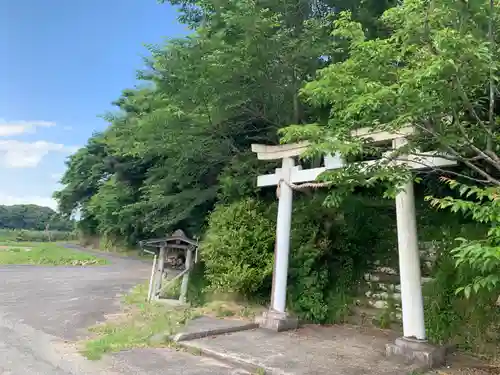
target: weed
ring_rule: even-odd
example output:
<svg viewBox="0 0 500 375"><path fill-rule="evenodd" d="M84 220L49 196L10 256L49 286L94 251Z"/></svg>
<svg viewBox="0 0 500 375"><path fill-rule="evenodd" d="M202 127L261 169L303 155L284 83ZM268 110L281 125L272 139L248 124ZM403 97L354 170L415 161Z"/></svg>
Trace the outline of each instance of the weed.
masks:
<svg viewBox="0 0 500 375"><path fill-rule="evenodd" d="M416 369L411 371L407 374L410 375L423 375L427 373L423 370L419 369Z"/></svg>
<svg viewBox="0 0 500 375"><path fill-rule="evenodd" d="M124 304L121 319L117 319L94 326L89 329L93 336L82 343L81 353L89 359L94 360L100 359L104 353L115 352L136 347L156 346L173 348L178 349L178 345L167 338L174 334L190 320L197 316L197 312L190 309L182 308L167 309L164 305L146 302L148 283L142 283L133 288L123 299ZM152 339L159 334L166 338L159 341Z"/></svg>
<svg viewBox="0 0 500 375"><path fill-rule="evenodd" d="M379 328L383 329L387 329L390 328L392 322L391 320L391 316L390 312L386 309L384 309L382 313L377 316L374 320L375 325Z"/></svg>
<svg viewBox="0 0 500 375"><path fill-rule="evenodd" d="M424 286L426 327L430 342L440 344L449 343L456 344L459 349L469 351L475 354L481 354L494 357L498 355L498 350L500 343L500 336L499 332L500 324L500 311L495 303L498 297L498 293L481 293L473 296L467 300L464 296L456 293L457 288L463 283L474 279L475 274L466 269L456 269L454 261L445 252L439 258L433 273L434 280Z"/></svg>
<svg viewBox="0 0 500 375"><path fill-rule="evenodd" d="M144 303L129 310L129 313L125 315L123 319L113 322L107 322L97 326L93 326L91 330L95 336L83 343L82 354L89 359L93 360L100 359L104 353L114 352L136 347L155 346L172 346L169 340L153 343L149 340L158 333L164 333L166 336L174 334L183 324L179 322L185 319L185 312L177 310L168 310L162 305Z"/></svg>
<svg viewBox="0 0 500 375"><path fill-rule="evenodd" d="M252 319L262 311L264 307L257 305L242 305L233 301L225 300L215 300L208 303L193 310L203 315L208 315L218 317L235 317L248 319Z"/></svg>
<svg viewBox="0 0 500 375"><path fill-rule="evenodd" d="M193 355L197 356L201 356L202 354L202 353L201 349L192 347L192 348L187 349L188 352Z"/></svg>

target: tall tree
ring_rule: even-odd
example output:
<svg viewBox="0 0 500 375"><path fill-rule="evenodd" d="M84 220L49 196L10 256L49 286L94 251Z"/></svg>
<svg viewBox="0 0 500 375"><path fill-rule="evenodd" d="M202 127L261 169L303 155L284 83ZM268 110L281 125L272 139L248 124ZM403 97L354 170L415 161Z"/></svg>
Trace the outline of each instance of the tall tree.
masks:
<svg viewBox="0 0 500 375"><path fill-rule="evenodd" d="M194 30L193 34L184 38L171 40L162 46L148 46L151 53L146 70L139 73L143 86L127 91L114 103L119 111L104 116L111 124L105 132L92 138L86 147L71 158L63 182L65 186L56 196L63 212L69 213L79 208L89 231L104 233L109 237L126 238L130 243L141 237L163 234L181 226L192 235L201 232L207 214L218 199L233 200L255 192L253 177L259 169L274 167L259 165L250 151L251 143L275 143L279 141L277 131L287 125L308 123L314 119L317 111L299 100L298 93L304 83L315 78L316 71L333 61L326 53L331 42L332 16L338 7L353 9L361 16L363 5L337 2L317 2L312 4L303 0L289 0L282 2L240 0L236 1L215 1L179 2L183 10L182 17ZM372 3L366 10L371 14L379 12Z"/></svg>
<svg viewBox="0 0 500 375"><path fill-rule="evenodd" d="M71 231L74 229L74 224L71 220L67 220L52 209L48 207L44 207L36 205L13 205L11 206L0 206L0 228L11 229L22 229L42 231L48 228L52 230Z"/></svg>
<svg viewBox="0 0 500 375"><path fill-rule="evenodd" d="M433 148L440 152L440 156L454 160L466 166L470 172L462 175L472 180L499 185L500 160L496 116L496 82L498 78L498 40L490 39L487 26L491 21L496 29L500 23L498 7L490 10L485 1L460 2L408 0L402 5L388 10L382 18L393 31L389 38L367 39L360 24L352 20L350 13L344 13L335 23L334 35L337 43L350 42L349 59L331 65L320 71L318 79L307 84L303 91L306 101L314 106L329 107L330 115L327 123L290 127L286 132L286 139L307 139L313 141L315 151L341 152L348 155L372 152L367 142L352 136L354 130L361 127L370 127L374 130L389 130L397 132L411 124L418 131L408 144L394 154L421 156L421 152ZM388 159L368 171L385 179ZM367 181L361 173L359 182ZM338 141L324 142L325 139Z"/></svg>
<svg viewBox="0 0 500 375"><path fill-rule="evenodd" d="M411 172L405 166L391 167L391 161L395 158L414 157L420 163L426 165L423 152L437 149L437 155L456 162L459 168L445 171L432 167L451 188L455 189L462 197L458 199L451 196L432 200L433 205L464 214L491 227L484 239L477 241L464 240L454 253L459 264L474 268L479 275L474 283L463 287L467 295L477 290L500 288L500 209L500 142L497 83L499 78L500 37L494 32L500 28L500 3L487 0L454 1L442 0L405 0L402 4L385 12L382 19L392 32L391 36L369 40L360 23L354 21L349 13L343 13L335 22L334 36L337 44L349 45L349 57L344 61L332 64L319 72L317 79L307 84L302 93L311 105L329 109L329 119L305 126L291 126L284 133L284 141L303 139L311 141L311 153L340 152L347 161L370 155L380 155L380 150L369 144L370 140L357 138L355 130L361 127L369 127L376 131L403 132L403 128L412 125L416 130L406 145L368 167L359 163L353 163L347 168L325 174L324 178L336 185L328 202L338 202L338 194L352 191L355 186L370 186L385 181L391 193L400 187L401 182L410 178Z"/></svg>

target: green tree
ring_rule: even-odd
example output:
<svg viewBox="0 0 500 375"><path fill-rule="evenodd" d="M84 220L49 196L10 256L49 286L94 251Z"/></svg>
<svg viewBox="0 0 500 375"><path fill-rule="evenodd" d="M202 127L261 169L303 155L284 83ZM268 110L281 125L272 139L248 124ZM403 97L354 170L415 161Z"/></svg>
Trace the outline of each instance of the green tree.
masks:
<svg viewBox="0 0 500 375"><path fill-rule="evenodd" d="M21 229L42 231L47 229L62 231L72 231L74 226L73 221L65 218L50 208L36 205L14 205L10 206L0 206L0 228L11 229Z"/></svg>
<svg viewBox="0 0 500 375"><path fill-rule="evenodd" d="M326 19L286 18L281 14L250 1L240 1L220 10L215 17L225 22L206 23L191 36L170 41L163 46L149 46L153 56L148 61L149 68L139 74L145 85L135 90L126 90L115 104L119 111L105 116L111 125L103 134L97 135L68 162L68 170L63 180L65 188L56 194L64 213L79 209L89 230L107 233L128 233L128 241L133 242L136 237L165 234L180 226L192 234L200 233L207 214L218 198L233 199L236 190L251 195L255 189L249 188L249 176L256 175L257 163L250 162L250 144L277 142L277 130L290 123L308 121L310 115L307 108L298 101L297 92L304 81L313 77L317 68L326 64L320 57L329 39L330 22ZM128 189L121 202L115 194L116 184L123 184ZM126 216L140 229L132 235L132 228L118 219ZM243 176L240 171L233 175L238 161L247 167ZM117 221L111 224L110 217Z"/></svg>
<svg viewBox="0 0 500 375"><path fill-rule="evenodd" d="M283 141L304 140L311 141L310 154L340 152L347 161L361 160L367 156L381 156L381 150L368 140L356 137L355 130L365 126L377 131L402 132L409 124L416 129L406 145L381 158L369 167L360 163L351 163L347 168L326 173L322 178L337 184L328 201L336 203L340 195L353 191L355 186L372 186L381 182L387 184L389 194L393 195L402 182L410 178L411 172L407 168L390 166L394 158L405 159L409 154L425 165L425 159L419 159L425 151L436 150L438 156L458 162L459 168L445 171L433 167L436 172L478 185L479 189L462 185L458 192L471 199L467 207L476 220L489 222L493 228L498 227L498 194L500 187L500 169L498 119L496 105L499 55L498 36L494 32L500 25L500 8L491 1L408 0L398 6L387 10L381 18L391 32L391 36L368 39L361 24L354 21L349 13L342 13L335 22L333 51L339 45L349 45L349 56L346 60L329 65L318 73L318 78L304 86L303 95L310 105L329 109L329 120L305 126L290 126L284 133ZM456 253L459 260L467 256L465 251L477 250L477 267L481 267L486 253L498 273L498 231L491 230L484 246L465 241ZM440 205L463 211L464 201L447 197Z"/></svg>

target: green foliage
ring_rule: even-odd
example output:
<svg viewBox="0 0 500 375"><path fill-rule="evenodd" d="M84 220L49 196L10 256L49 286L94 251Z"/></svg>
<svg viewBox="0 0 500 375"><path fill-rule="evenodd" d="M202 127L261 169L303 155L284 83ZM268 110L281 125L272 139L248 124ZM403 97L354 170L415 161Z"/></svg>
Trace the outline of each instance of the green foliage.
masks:
<svg viewBox="0 0 500 375"><path fill-rule="evenodd" d="M364 205L366 201L374 202L375 198L363 200L361 196L349 200L339 209L333 210L321 204L326 196L318 194L295 200L293 212L291 254L289 274L288 303L290 308L303 319L314 322L339 322L348 314L355 288L362 276L371 266L374 260L388 255L388 251L394 248L395 235L392 203L379 202L371 207ZM251 299L269 298L272 280L275 218L275 206L253 199L248 199L225 206L218 206L211 216L205 237L201 244L201 254L205 264L205 274L210 289Z"/></svg>
<svg viewBox="0 0 500 375"><path fill-rule="evenodd" d="M395 246L394 218L391 214L393 210L392 204L368 195L357 195L347 200L338 209L332 209L322 204L325 198L323 193L297 201L294 209L292 239L292 252L289 275L289 303L292 310L305 320L317 322L341 322L348 314L359 283L363 276L373 265L373 260L386 258ZM371 206L365 203L371 202Z"/></svg>
<svg viewBox="0 0 500 375"><path fill-rule="evenodd" d="M112 176L108 181L104 182L98 192L94 195L90 199L87 207L88 211L96 220L98 224L97 229L104 237L109 240L131 237L135 234L134 228L136 224L135 219L130 210L124 209L124 205L131 204L134 202L134 191L125 183L117 180L116 176Z"/></svg>
<svg viewBox="0 0 500 375"><path fill-rule="evenodd" d="M44 242L67 241L71 241L76 239L76 234L73 232L51 231L33 231L21 230L19 231L15 231L16 235L15 240L19 242Z"/></svg>
<svg viewBox="0 0 500 375"><path fill-rule="evenodd" d="M459 345L461 349L484 354L495 355L500 341L499 331L500 313L496 301L498 297L498 293L483 290L466 298L463 293L457 294L456 291L459 286L470 283L476 278L476 271L469 267L455 267L455 261L449 253L449 249L453 247L453 243L444 241L433 273L434 281L425 284L424 291L426 328L429 339L435 343L442 344L451 343Z"/></svg>
<svg viewBox="0 0 500 375"><path fill-rule="evenodd" d="M485 224L492 227L488 233L478 237L461 239L461 244L452 252L456 263L453 272L471 272L473 278L464 278L452 283L453 287L441 289L445 296L458 290L468 296L476 298L484 293L499 293L498 191L500 170L498 126L497 85L499 75L498 64L500 53L498 33L493 33L500 25L500 8L481 0L464 2L407 0L385 12L381 20L391 32L388 36L372 39L367 37L364 29L350 13L343 12L334 22L332 51L348 50L348 58L333 63L320 70L315 79L307 83L301 93L308 105L330 111L328 117L319 116L308 125L294 125L280 131L283 142L306 140L311 142L306 158L328 153L340 153L349 164L346 168L322 174L319 179L331 182L334 187L325 203L338 207L342 199L355 191L358 186L371 187L383 185L387 196L394 196L404 181L410 180L410 171L402 166L395 167L391 162L396 158L405 160L410 156L423 166L439 174L458 176L461 181L477 184L473 187L453 182L447 185L463 196L459 198L451 194L433 201L435 205L476 221L480 227ZM400 132L410 124L416 130L406 144L383 157L384 147L358 137L355 131L361 127L370 127L374 131ZM432 151L446 159L457 162L458 168L446 171L434 167L422 158L422 152ZM440 315L446 321L455 320L446 315L457 313L449 308ZM375 159L370 165L358 162ZM445 329L452 333L454 328L450 326ZM448 229L437 227L444 233ZM446 309L443 302L439 308Z"/></svg>
<svg viewBox="0 0 500 375"><path fill-rule="evenodd" d="M381 154L384 150L367 139L357 137L354 131L362 127L370 127L374 131L389 131L398 133L411 124L415 130L408 143L368 166L360 163L352 163L346 168L324 174L323 179L331 181L338 187L332 192L333 196L352 192L353 186L369 186L385 183L388 195L394 195L403 181L410 179L408 168L394 166L391 161L396 158L406 160L411 157L424 167L433 167L430 163L422 158L422 152L434 150L443 157L460 164L460 169L447 172L434 168L440 173L457 174L470 180L499 185L500 164L495 101L495 86L498 79L499 35L490 33L489 29L497 30L500 25L500 7L489 8L482 0L464 2L407 0L383 13L382 20L391 31L390 36L368 39L361 24L354 22L350 13L344 12L334 21L332 50L348 48L348 58L331 64L319 71L316 79L307 83L301 93L307 103L315 107L329 109L329 119L321 118L307 126L299 125L290 126L283 133L283 141L306 140L311 142L309 156L339 152L348 161L362 161Z"/></svg>
<svg viewBox="0 0 500 375"><path fill-rule="evenodd" d="M450 179L443 179L451 188L458 191L462 199L447 196L443 198L429 198L432 205L440 209L447 209L468 216L475 221L490 226L484 238L478 240L463 238L457 238L460 242L459 246L453 249L452 253L455 259L457 268L470 268L476 273L475 278L468 283L459 287L457 293L463 292L468 299L473 293L477 294L486 291L500 293L500 201L499 196L500 188L496 186L486 188L466 185Z"/></svg>
<svg viewBox="0 0 500 375"><path fill-rule="evenodd" d="M14 205L10 206L0 206L0 228L5 229L20 229L41 231L47 229L59 231L72 231L74 228L74 222L67 220L50 208L34 205Z"/></svg>
<svg viewBox="0 0 500 375"><path fill-rule="evenodd" d="M442 341L473 316L446 309L445 304L463 300L455 292L458 287L474 300L498 289L498 201L494 190L479 184L500 185L497 89L500 33L490 32L500 28L500 7L490 6L483 0L456 1L386 0L252 1L170 0L181 9L180 17L194 30L191 35L148 48L147 68L138 74L142 82L135 90L125 90L115 103L117 112L104 115L110 126L101 134L94 134L85 146L68 160L61 191L54 193L63 214L68 217L79 211L79 228L85 235L100 237L110 246L117 243L133 245L140 239L163 236L181 227L189 236L203 236L201 259L188 298L201 304L207 297L200 289L233 293L249 299L269 298L274 242L275 199L273 190L256 189L255 177L277 166L258 161L250 151L252 143L276 144L282 136L282 141L309 140L308 164L323 154L339 152L348 163L348 167L325 173L318 179L333 183L328 195L306 195L294 200L292 252L290 263L289 306L304 319L318 322L343 321L360 277L375 259L383 261L395 247L393 203L379 197L391 197L414 175L406 167L393 165L392 159L412 157L428 168L421 152L432 151L459 164L450 172L435 168L434 173L458 176L478 184L479 188L456 186L465 197L459 198L448 192L436 204L466 216L454 222L421 210L426 235L460 235L461 229L447 225L471 218L481 225L492 225L487 237L467 238L453 253L458 266L444 271L443 284L430 308L432 337ZM386 148L353 136L353 131L365 126L374 130L398 132L410 124L417 130L403 147L383 157ZM117 331L116 342L131 337L134 344L143 344L150 331L142 332ZM436 195L437 187L423 177L428 195ZM468 269L473 278L453 278ZM96 341L96 347L111 348L105 341ZM372 160L370 167L357 162Z"/></svg>
<svg viewBox="0 0 500 375"><path fill-rule="evenodd" d="M148 292L146 287L132 292L126 301L132 304L119 318L96 325L90 328L92 337L84 341L80 353L90 360L99 360L105 354L140 347L150 346L155 347L176 346L167 337L178 332L179 328L183 327L187 320L194 318L191 311L186 309L177 309L167 310L164 305L145 303L144 294Z"/></svg>
<svg viewBox="0 0 500 375"><path fill-rule="evenodd" d="M142 84L136 89L124 90L120 98L114 102L117 111L103 116L111 124L103 133L92 136L86 145L68 160L66 172L62 180L64 188L55 194L62 212L68 216L77 211L80 215L79 228L84 234L105 236L107 241L134 244L140 239L165 235L181 227L190 236L201 235L206 218L217 201L229 203L255 194L255 175L272 167L258 162L250 151L252 143L277 143L277 130L292 123L298 124L308 122L315 117L308 105L299 101L298 92L303 83L315 77L316 70L329 64L328 56L321 58L329 48L332 22L335 16L330 9L350 9L373 35L379 32L378 16L395 1L320 1L312 5L302 0L279 2L256 2L252 0L224 1L171 1L181 5L181 18L194 28L193 34L158 45L147 46L152 55L147 60L147 68L138 74Z"/></svg>
<svg viewBox="0 0 500 375"><path fill-rule="evenodd" d="M206 292L207 290L208 284L207 280L205 276L205 266L204 262L200 259L197 260L199 261L195 263L191 271L188 286L187 295L187 299L191 305L195 307L203 305L207 302L207 296Z"/></svg>
<svg viewBox="0 0 500 375"><path fill-rule="evenodd" d="M275 237L273 221L269 218L269 208L262 202L252 199L248 199L226 206L218 206L211 214L205 237L200 246L200 253L206 267L205 272L211 290L216 292L231 293L247 298L253 298L261 291L269 292L270 282L273 269L273 248Z"/></svg>
<svg viewBox="0 0 500 375"><path fill-rule="evenodd" d="M177 280L170 282L161 288L160 293L161 298L175 299L179 299L180 294L182 279L177 279Z"/></svg>

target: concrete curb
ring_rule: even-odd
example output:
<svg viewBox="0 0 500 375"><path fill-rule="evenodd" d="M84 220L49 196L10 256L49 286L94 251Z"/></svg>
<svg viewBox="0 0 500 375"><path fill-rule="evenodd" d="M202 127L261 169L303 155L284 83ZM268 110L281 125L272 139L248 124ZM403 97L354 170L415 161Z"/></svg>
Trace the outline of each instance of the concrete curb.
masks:
<svg viewBox="0 0 500 375"><path fill-rule="evenodd" d="M258 328L258 324L254 323L248 323L237 326L221 328L210 329L193 332L182 332L171 336L168 338L177 343L184 341L199 339L207 337L220 335L238 332L242 331L255 329Z"/></svg>
<svg viewBox="0 0 500 375"><path fill-rule="evenodd" d="M181 347L191 352L195 351L201 355L217 360L232 366L241 368L253 374L272 375L296 375L296 374L284 371L280 369L267 366L261 363L253 357L230 352L223 352L203 347L188 341L179 343Z"/></svg>

